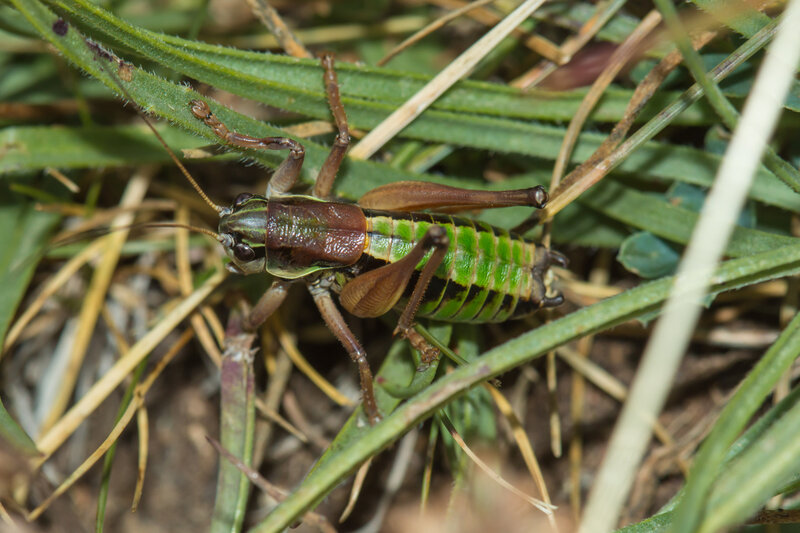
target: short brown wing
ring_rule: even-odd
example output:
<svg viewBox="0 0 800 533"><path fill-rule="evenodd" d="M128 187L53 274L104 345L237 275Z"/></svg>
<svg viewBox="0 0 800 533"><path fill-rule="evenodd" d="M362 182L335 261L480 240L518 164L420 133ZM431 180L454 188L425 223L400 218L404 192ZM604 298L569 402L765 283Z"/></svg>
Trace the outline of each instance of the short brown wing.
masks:
<svg viewBox="0 0 800 533"><path fill-rule="evenodd" d="M340 294L340 301L343 307L353 314L360 317L375 317L383 315L395 306L403 294L408 284L417 262L406 261L404 259L364 273L349 281L343 288Z"/></svg>

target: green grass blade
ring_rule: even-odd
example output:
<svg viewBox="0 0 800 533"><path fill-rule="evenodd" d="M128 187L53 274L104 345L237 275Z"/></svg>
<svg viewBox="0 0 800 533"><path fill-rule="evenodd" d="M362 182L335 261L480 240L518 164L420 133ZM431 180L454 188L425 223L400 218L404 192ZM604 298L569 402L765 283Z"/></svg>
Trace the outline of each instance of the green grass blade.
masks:
<svg viewBox="0 0 800 533"><path fill-rule="evenodd" d="M46 246L53 229L60 219L59 215L36 210L33 200L15 192L10 191L7 184L1 184L0 189L0 227L5 228L4 236L0 241L0 354L11 322L30 283L32 276ZM8 412L0 400L0 440L11 446L13 450L28 455L35 455L37 452L35 444Z"/></svg>
<svg viewBox="0 0 800 533"><path fill-rule="evenodd" d="M0 227L5 228L3 239L0 239L0 347L5 337L11 321L28 286L29 282L47 244L52 231L60 219L60 215L37 211L32 200L9 190L6 183L0 186Z"/></svg>
<svg viewBox="0 0 800 533"><path fill-rule="evenodd" d="M608 216L629 226L645 230L658 236L680 244L687 244L699 216L696 212L676 206L666 201L625 186L612 180L604 180L579 198L578 202L591 207ZM788 245L798 241L794 238L743 227L737 225L725 253L732 257L739 257Z"/></svg>
<svg viewBox="0 0 800 533"><path fill-rule="evenodd" d="M707 438L696 456L680 503L675 510L674 526L679 531L695 530L708 511L706 497L724 462L728 449L784 373L790 366L800 352L800 314L797 314L780 336L745 379L733 397L726 405L715 424L714 428Z"/></svg>
<svg viewBox="0 0 800 533"><path fill-rule="evenodd" d="M121 47L207 83L275 106L320 118L327 118L329 114L321 82L321 74L317 61L241 50L198 42L158 33L134 26L93 4L82 0L52 0L49 4L83 28L99 33L109 45ZM530 120L565 121L573 116L584 95L585 90L564 93L538 90L524 92L510 87L475 81L467 81L459 84L432 105L433 109L453 112L455 121L463 113ZM380 121L430 81L430 76L387 69L342 64L336 67L344 103L351 121L357 127L370 127ZM593 119L601 121L616 121L620 119L632 92L628 90L612 89L606 94ZM681 119L686 124L699 124L714 118L708 107L702 104L697 106ZM650 113L675 98L677 94L666 91L658 95L650 108Z"/></svg>
<svg viewBox="0 0 800 533"><path fill-rule="evenodd" d="M243 334L233 335L228 333L226 349L223 355L220 379L221 384L220 443L222 447L247 466L251 466L253 449L255 421L255 399L252 343L255 337L251 334ZM225 457L220 457L217 481L217 489L210 531L214 533L235 533L241 530L245 515L250 488L249 478Z"/></svg>
<svg viewBox="0 0 800 533"><path fill-rule="evenodd" d="M735 31L746 37L751 37L770 22L770 17L758 11L746 2L738 0L733 1L729 0L691 0L694 5L703 10L709 13Z"/></svg>
<svg viewBox="0 0 800 533"><path fill-rule="evenodd" d="M4 447L9 446L13 451L29 457L34 457L39 453L34 442L16 421L8 412L0 399L0 442Z"/></svg>
<svg viewBox="0 0 800 533"><path fill-rule="evenodd" d="M697 530L702 533L708 533L721 530L728 526L742 522L751 516L800 470L800 441L797 437L797 428L800 423L800 404L796 404L757 441L734 462L722 472L715 485L716 490L711 497L703 520Z"/></svg>
<svg viewBox="0 0 800 533"><path fill-rule="evenodd" d="M150 130L142 126L91 127L51 127L47 126L11 127L0 130L0 144L6 147L4 156L0 160L0 180L20 171L44 169L48 167L67 168L86 168L109 167L150 163L161 163L169 161L168 155ZM205 144L194 135L173 126L158 129L169 145L176 151Z"/></svg>

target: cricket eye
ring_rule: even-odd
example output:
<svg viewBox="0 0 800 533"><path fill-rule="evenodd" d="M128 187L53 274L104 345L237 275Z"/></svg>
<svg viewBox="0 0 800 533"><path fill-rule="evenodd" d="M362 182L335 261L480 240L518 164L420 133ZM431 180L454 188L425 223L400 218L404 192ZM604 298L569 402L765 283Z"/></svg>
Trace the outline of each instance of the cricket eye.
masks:
<svg viewBox="0 0 800 533"><path fill-rule="evenodd" d="M233 246L233 252L236 259L240 261L247 262L252 261L256 256L255 252L249 245L242 243L238 243Z"/></svg>
<svg viewBox="0 0 800 533"><path fill-rule="evenodd" d="M241 193L235 198L234 203L234 207L238 207L240 206L248 200L253 197L253 195L249 193Z"/></svg>

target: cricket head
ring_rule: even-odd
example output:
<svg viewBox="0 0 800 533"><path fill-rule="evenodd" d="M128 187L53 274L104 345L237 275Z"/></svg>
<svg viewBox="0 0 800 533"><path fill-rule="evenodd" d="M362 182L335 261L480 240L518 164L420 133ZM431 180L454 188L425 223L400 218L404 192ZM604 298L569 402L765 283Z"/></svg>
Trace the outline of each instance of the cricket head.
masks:
<svg viewBox="0 0 800 533"><path fill-rule="evenodd" d="M245 275L266 272L266 250L267 212L268 200L264 197L242 192L235 200L231 208L221 211L218 229L218 239L231 261L227 266L229 271Z"/></svg>

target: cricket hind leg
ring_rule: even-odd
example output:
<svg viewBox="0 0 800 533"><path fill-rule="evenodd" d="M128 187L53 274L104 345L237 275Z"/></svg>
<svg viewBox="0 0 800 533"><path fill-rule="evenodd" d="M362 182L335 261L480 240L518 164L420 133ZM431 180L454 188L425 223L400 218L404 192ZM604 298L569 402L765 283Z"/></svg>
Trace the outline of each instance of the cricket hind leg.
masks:
<svg viewBox="0 0 800 533"><path fill-rule="evenodd" d="M373 382L373 376L366 357L366 352L348 326L332 298L329 289L315 282L308 282L308 289L326 324L347 351L351 358L358 366L362 399L364 410L371 425L375 425L381 419L374 393Z"/></svg>
<svg viewBox="0 0 800 533"><path fill-rule="evenodd" d="M394 307L405 291L418 264L429 251L434 251L421 271L417 281L395 329L393 334L409 340L410 344L421 353L423 365L427 365L438 357L439 351L413 329L413 320L434 274L443 261L449 246L449 239L446 231L442 226L434 225L429 227L422 239L400 260L362 274L349 281L342 289L339 300L347 310L359 317L374 317L382 315Z"/></svg>
<svg viewBox="0 0 800 533"><path fill-rule="evenodd" d="M439 350L426 341L413 327L413 321L430 282L435 272L443 261L449 245L449 240L446 232L441 226L430 226L421 244L428 238L428 246L433 248L434 252L421 271L419 278L401 315L393 334L407 339L412 346L420 352L422 367L426 367L439 357Z"/></svg>
<svg viewBox="0 0 800 533"><path fill-rule="evenodd" d="M473 190L454 187L428 182L400 181L375 188L361 197L358 202L360 206L371 209L402 211L417 211L427 209L455 212L462 210L519 206L531 206L539 209L544 207L549 199L543 186L515 190L497 191Z"/></svg>
<svg viewBox="0 0 800 533"><path fill-rule="evenodd" d="M334 67L334 59L332 54L325 54L320 58L324 71L324 83L328 102L338 130L334 143L328 156L322 166L316 180L313 193L317 198L325 198L329 196L337 173L350 143L350 137L345 110L341 101L337 76Z"/></svg>
<svg viewBox="0 0 800 533"><path fill-rule="evenodd" d="M283 137L269 137L259 138L232 131L214 115L205 101L199 100L192 100L189 107L194 116L202 120L221 139L228 144L247 149L290 150L289 154L274 172L267 187L266 197L287 192L296 184L304 161L305 153L304 147L294 139Z"/></svg>

